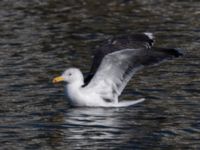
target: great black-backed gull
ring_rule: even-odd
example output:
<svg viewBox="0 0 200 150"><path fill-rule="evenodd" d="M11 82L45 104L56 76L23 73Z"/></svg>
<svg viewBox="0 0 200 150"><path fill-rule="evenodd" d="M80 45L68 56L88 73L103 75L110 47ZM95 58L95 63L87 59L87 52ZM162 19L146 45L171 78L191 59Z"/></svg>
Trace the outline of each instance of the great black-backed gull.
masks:
<svg viewBox="0 0 200 150"><path fill-rule="evenodd" d="M141 34L133 34L128 36L124 35L110 39L105 41L96 51L91 69L89 75L84 79L82 72L77 68L70 68L64 71L62 75L53 79L53 83L57 83L62 81L66 82L66 86L65 91L67 97L71 105L76 106L106 107L124 107L136 104L140 102L144 101L144 98L138 100L132 101L118 101L118 98L121 94L128 82L137 71L147 66L158 64L164 60L169 60L182 55L179 49L173 48L158 48L153 46L154 41L154 37L152 33L145 33Z"/></svg>

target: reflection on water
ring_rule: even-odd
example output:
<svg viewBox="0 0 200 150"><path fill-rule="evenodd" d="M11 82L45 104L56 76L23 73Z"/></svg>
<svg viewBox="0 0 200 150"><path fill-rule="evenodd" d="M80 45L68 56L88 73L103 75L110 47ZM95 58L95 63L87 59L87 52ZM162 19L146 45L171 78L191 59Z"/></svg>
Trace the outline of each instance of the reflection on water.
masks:
<svg viewBox="0 0 200 150"><path fill-rule="evenodd" d="M1 80L0 87L0 139L1 149L46 149L50 150L61 149L180 149L199 149L200 131L199 111L200 85L200 55L199 50L200 37L199 26L200 2L196 0L188 1L177 0L172 2L166 1L129 0L109 1L77 0L79 1L51 0L41 1L35 0L29 1L23 0L17 1L1 0L0 5L0 76ZM87 73L90 67L93 49L103 40L115 35L147 31L155 33L157 38L156 45L170 47L180 47L186 50L183 58L141 71L136 75L127 88L121 99L137 99L144 96L147 100L145 102L133 107L127 108L71 108L64 99L63 92L63 85L55 86L51 84L51 79L62 72L65 68L73 66L79 67L83 72Z"/></svg>

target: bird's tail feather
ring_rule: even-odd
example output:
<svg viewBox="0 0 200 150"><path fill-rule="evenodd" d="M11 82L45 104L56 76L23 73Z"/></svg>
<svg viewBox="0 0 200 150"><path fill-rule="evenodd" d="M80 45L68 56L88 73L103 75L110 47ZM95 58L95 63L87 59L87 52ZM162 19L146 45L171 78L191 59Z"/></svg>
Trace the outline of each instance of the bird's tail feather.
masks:
<svg viewBox="0 0 200 150"><path fill-rule="evenodd" d="M106 107L128 107L142 102L146 99L144 98L142 98L137 100L131 101L129 100L120 102L118 103L110 104L109 106L107 103Z"/></svg>

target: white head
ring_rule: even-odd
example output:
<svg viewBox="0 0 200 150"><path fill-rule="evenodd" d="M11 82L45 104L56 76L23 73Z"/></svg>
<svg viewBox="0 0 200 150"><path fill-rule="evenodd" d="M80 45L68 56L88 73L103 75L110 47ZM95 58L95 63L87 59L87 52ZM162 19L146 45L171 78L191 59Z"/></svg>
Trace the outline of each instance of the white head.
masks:
<svg viewBox="0 0 200 150"><path fill-rule="evenodd" d="M76 83L82 85L84 84L84 80L83 75L79 69L75 68L70 68L66 70L62 73L62 75L53 79L53 83L58 83L63 81L67 83L68 84Z"/></svg>

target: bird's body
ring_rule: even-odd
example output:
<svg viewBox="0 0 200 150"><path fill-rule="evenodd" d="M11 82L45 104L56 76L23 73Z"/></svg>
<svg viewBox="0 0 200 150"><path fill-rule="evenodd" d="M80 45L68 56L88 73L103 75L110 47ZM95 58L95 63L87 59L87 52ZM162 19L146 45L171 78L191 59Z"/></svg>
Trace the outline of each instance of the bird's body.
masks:
<svg viewBox="0 0 200 150"><path fill-rule="evenodd" d="M77 80L78 81L67 84L66 85L65 90L65 94L69 101L71 105L76 106L83 106L98 107L96 106L103 107L122 107L132 105L139 102L141 102L145 99L141 99L137 101L127 101L119 103L118 102L118 97L115 97L115 99L111 99L113 98L113 95L108 93L111 93L111 91L108 91L104 93L98 92L99 90L94 89L89 87L83 87L83 80L80 80L80 78L77 78ZM76 73L82 76L82 74L78 68L71 68L65 71ZM107 98L107 101L109 97L110 98L110 102L106 101ZM102 88L100 84L99 86L100 90ZM101 83L104 84L106 83ZM104 82L103 80L102 82Z"/></svg>
<svg viewBox="0 0 200 150"><path fill-rule="evenodd" d="M84 81L82 80L83 81L73 82L69 84L66 85L65 90L65 94L68 98L70 103L74 106L95 106L97 102L100 105L104 105L104 101L103 100L100 96L100 95L96 93L91 89L85 87L81 87L83 86L82 82ZM75 69L79 70L76 68L72 68L74 72ZM79 80L78 78L77 80ZM81 74L82 76L82 73Z"/></svg>
<svg viewBox="0 0 200 150"><path fill-rule="evenodd" d="M97 51L95 55L93 64L89 75L84 82L83 73L77 68L70 68L65 71L61 76L54 79L53 82L56 83L62 81L67 82L65 90L66 95L71 105L76 106L106 107L123 107L128 106L144 101L144 99L140 99L135 101L126 101L118 102L118 98L121 94L128 82L137 71L147 66L157 64L165 60L171 59L178 56L182 55L177 49L161 48L153 48L153 36L149 33L144 34L139 34L126 37L122 38L122 37L112 39L112 40L105 44L99 49Z"/></svg>

